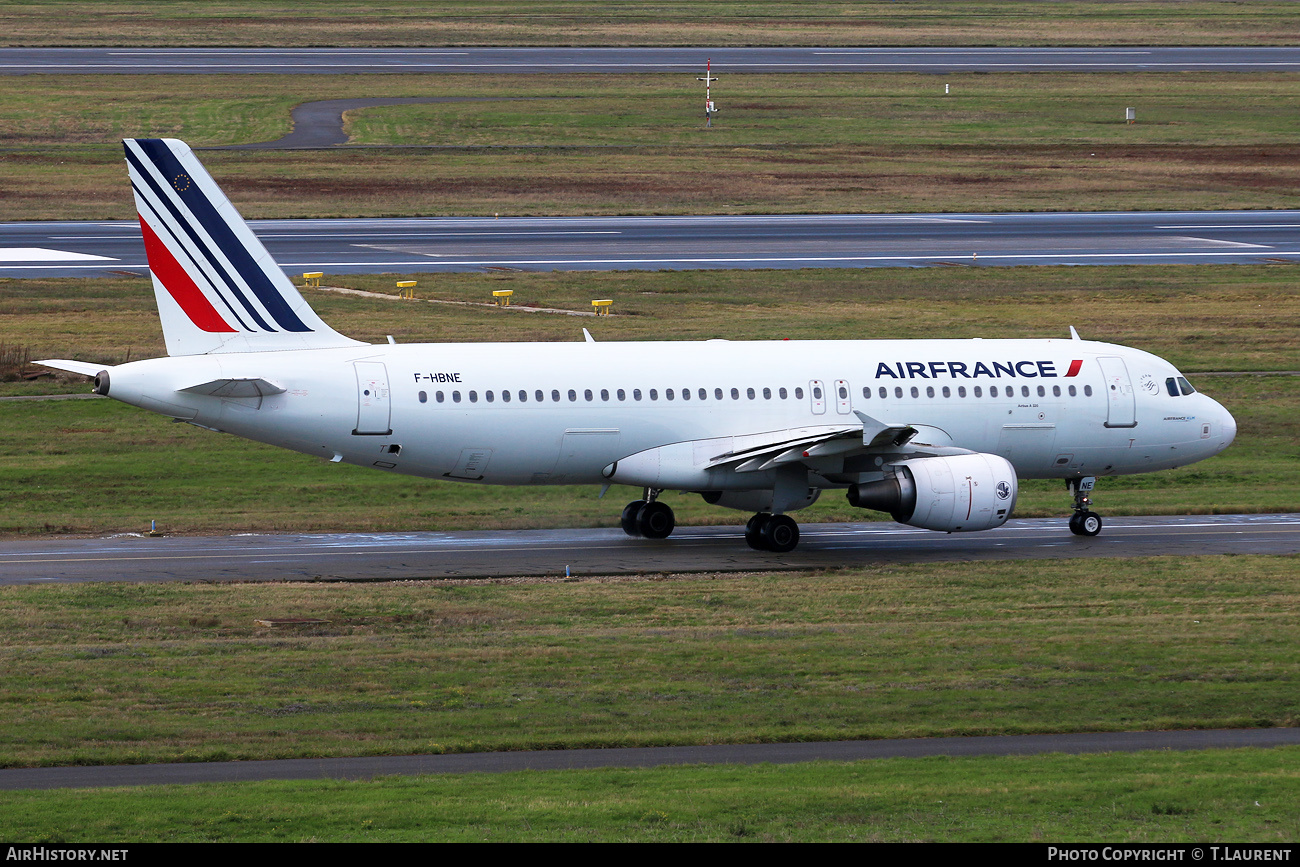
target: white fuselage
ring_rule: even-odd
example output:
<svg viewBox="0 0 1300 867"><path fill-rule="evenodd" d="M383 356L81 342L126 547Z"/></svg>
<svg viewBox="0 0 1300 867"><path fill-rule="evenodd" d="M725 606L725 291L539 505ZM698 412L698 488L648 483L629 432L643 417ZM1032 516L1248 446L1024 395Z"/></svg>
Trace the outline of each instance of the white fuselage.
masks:
<svg viewBox="0 0 1300 867"><path fill-rule="evenodd" d="M1022 478L1070 478L1147 472L1185 465L1219 453L1234 439L1236 424L1224 407L1201 393L1171 394L1178 371L1166 361L1139 350L1085 340L938 340L602 343L414 344L183 356L130 363L113 368L110 397L234 435L350 463L420 476L507 485L605 482L604 469L625 456L675 443L715 441L789 429L861 425L859 413L886 424L917 427L919 443L1005 456ZM286 390L282 393L231 398L180 391L211 380L260 378ZM822 487L840 487L870 477L874 469L832 456L811 465ZM731 475L708 486L738 490L763 486L757 475Z"/></svg>

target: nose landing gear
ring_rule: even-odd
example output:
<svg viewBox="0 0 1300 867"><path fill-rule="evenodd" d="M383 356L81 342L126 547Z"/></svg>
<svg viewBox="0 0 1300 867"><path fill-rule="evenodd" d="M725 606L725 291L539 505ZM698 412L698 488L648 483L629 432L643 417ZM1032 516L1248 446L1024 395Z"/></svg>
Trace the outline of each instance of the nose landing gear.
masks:
<svg viewBox="0 0 1300 867"><path fill-rule="evenodd" d="M1074 499L1074 513L1069 521L1069 528L1073 534L1084 536L1095 536L1099 534L1102 528L1102 520L1100 516L1090 510L1091 502L1089 495L1095 483L1095 477L1085 477L1080 479L1067 480L1066 484Z"/></svg>

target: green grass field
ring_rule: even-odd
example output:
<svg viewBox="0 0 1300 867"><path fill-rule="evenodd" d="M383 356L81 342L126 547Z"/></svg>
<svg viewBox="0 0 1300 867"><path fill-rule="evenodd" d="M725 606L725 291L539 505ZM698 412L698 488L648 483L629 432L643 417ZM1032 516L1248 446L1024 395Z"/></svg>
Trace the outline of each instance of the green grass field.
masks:
<svg viewBox="0 0 1300 867"><path fill-rule="evenodd" d="M0 588L0 657L6 670L0 754L9 765L244 759L493 749L1297 724L1296 610L1300 580L1294 557L1167 558L1109 561L1103 571L1084 561L889 566L799 575L649 576L640 579L306 585L94 584ZM747 768L703 767L382 779L370 782L299 782L0 793L0 836L13 843L240 840L962 840L1286 843L1299 831L1300 752L1291 748L1164 754L908 760ZM257 627L254 619L287 615L325 618L329 624L282 631Z"/></svg>
<svg viewBox="0 0 1300 867"><path fill-rule="evenodd" d="M1300 725L1296 617L1300 580L1294 556L1109 559L1104 570L1085 560L853 567L818 573L330 584L90 584L0 587L0 647L6 675L0 699L6 709L0 754L7 765L106 764L557 748ZM289 617L325 620L324 625L270 629L254 621Z"/></svg>
<svg viewBox="0 0 1300 867"><path fill-rule="evenodd" d="M3 103L9 120L0 141L0 220L133 218L119 140L124 137L178 136L197 147L273 141L290 131L290 108L302 101L351 97L492 97L485 101L362 109L349 113L347 129L362 149L294 151L207 151L200 156L246 217L859 212L1300 208L1300 147L1293 120L1300 97L1300 78L1283 72L1107 75L736 75L723 78L714 95L722 111L712 129L705 129L693 75L529 76L490 75L250 76L25 76L6 79ZM1138 109L1137 125L1122 122L1128 106Z"/></svg>
<svg viewBox="0 0 1300 867"><path fill-rule="evenodd" d="M10 843L197 842L406 842L439 841L672 842L982 842L1178 844L1245 843L1268 848L1291 846L1300 830L1295 809L1300 751L1289 749L967 759L913 759L749 767L701 767L438 776L349 782L325 781L0 793L0 835Z"/></svg>

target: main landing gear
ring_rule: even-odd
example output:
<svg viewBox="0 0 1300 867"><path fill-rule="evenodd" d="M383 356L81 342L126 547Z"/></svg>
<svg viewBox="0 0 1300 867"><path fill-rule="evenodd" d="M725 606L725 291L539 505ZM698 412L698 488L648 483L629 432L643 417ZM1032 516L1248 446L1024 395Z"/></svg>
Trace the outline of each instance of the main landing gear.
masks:
<svg viewBox="0 0 1300 867"><path fill-rule="evenodd" d="M785 514L776 515L765 513L757 513L747 522L745 535L746 541L751 548L778 553L785 553L795 549L799 540L799 529L796 521Z"/></svg>
<svg viewBox="0 0 1300 867"><path fill-rule="evenodd" d="M629 536L653 539L665 539L672 533L675 527L675 517L671 507L657 499L663 490L646 488L644 499L631 502L623 510L621 517L621 525L624 532Z"/></svg>
<svg viewBox="0 0 1300 867"><path fill-rule="evenodd" d="M1069 528L1073 534L1084 536L1095 536L1099 534L1102 528L1102 520L1100 516L1090 510L1091 502L1089 495L1095 483L1095 477L1086 477L1081 479L1067 480L1067 487L1074 499L1074 513L1069 521Z"/></svg>
<svg viewBox="0 0 1300 867"><path fill-rule="evenodd" d="M655 539L666 539L675 529L675 517L671 507L657 499L663 490L646 488L644 498L627 504L621 513L621 527L628 536ZM799 529L795 520L784 514L757 513L751 518L746 527L745 538L749 546L755 550L785 553L794 549L799 541Z"/></svg>

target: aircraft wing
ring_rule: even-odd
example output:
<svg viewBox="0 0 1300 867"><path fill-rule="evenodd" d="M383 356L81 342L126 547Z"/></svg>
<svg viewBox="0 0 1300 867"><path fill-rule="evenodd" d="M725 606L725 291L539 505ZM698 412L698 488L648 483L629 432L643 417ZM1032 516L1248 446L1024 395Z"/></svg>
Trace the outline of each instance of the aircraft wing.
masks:
<svg viewBox="0 0 1300 867"><path fill-rule="evenodd" d="M732 448L709 458L705 465L707 469L728 467L738 472L756 472L822 457L845 456L874 453L895 460L908 458L972 453L965 449L914 442L919 430L909 424L880 422L861 412L854 412L862 424L791 429L763 434L731 438Z"/></svg>

